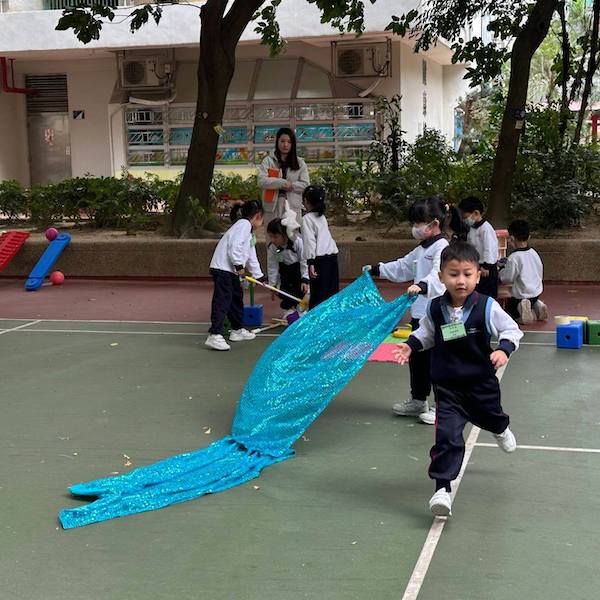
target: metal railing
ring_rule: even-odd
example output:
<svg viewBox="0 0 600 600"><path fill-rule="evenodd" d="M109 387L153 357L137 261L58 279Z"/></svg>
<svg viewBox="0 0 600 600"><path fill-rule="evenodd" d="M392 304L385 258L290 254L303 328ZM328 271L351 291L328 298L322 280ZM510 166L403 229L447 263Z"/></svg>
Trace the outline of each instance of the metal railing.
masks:
<svg viewBox="0 0 600 600"><path fill-rule="evenodd" d="M73 8L82 6L89 7L97 5L107 6L111 8L117 8L121 3L117 0L43 0L43 10L62 10L66 8Z"/></svg>

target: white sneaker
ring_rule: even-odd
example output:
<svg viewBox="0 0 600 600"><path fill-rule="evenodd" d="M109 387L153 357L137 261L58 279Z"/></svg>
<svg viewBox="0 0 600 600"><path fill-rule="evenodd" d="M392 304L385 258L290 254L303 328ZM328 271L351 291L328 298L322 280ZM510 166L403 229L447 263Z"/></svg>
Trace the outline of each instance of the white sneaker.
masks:
<svg viewBox="0 0 600 600"><path fill-rule="evenodd" d="M222 335L218 334L209 334L205 342L205 346L206 346L215 350L224 351L230 350L230 345L226 341Z"/></svg>
<svg viewBox="0 0 600 600"><path fill-rule="evenodd" d="M511 430L507 427L503 433L499 434L493 434L497 444L504 452L510 453L515 451L517 447L516 439L514 435Z"/></svg>
<svg viewBox="0 0 600 600"><path fill-rule="evenodd" d="M231 330L229 337L230 342L234 342L245 341L255 339L256 336L257 335L243 328L236 330Z"/></svg>
<svg viewBox="0 0 600 600"><path fill-rule="evenodd" d="M523 324L529 324L534 322L535 318L532 310L531 303L529 299L524 299L520 301L518 306L518 310L520 317L519 322Z"/></svg>
<svg viewBox="0 0 600 600"><path fill-rule="evenodd" d="M426 411L421 413L420 413L418 417L421 422L428 425L435 425L436 419L436 409L435 404Z"/></svg>
<svg viewBox="0 0 600 600"><path fill-rule="evenodd" d="M422 413L428 411L427 402L425 401L417 400L410 398L410 399L394 404L392 408L394 414L401 416L418 416Z"/></svg>
<svg viewBox="0 0 600 600"><path fill-rule="evenodd" d="M446 489L442 488L434 493L429 502L429 509L435 516L446 517L451 515L451 509L452 501L450 493Z"/></svg>
<svg viewBox="0 0 600 600"><path fill-rule="evenodd" d="M539 299L533 306L533 310L538 321L546 321L548 318L548 310L546 305Z"/></svg>

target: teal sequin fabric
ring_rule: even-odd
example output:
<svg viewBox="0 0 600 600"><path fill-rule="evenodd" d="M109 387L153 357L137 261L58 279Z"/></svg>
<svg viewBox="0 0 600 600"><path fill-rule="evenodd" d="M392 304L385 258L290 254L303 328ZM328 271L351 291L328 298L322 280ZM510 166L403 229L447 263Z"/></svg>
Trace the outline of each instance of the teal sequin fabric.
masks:
<svg viewBox="0 0 600 600"><path fill-rule="evenodd" d="M404 295L387 304L380 294L368 273L364 275L288 327L269 347L259 360L247 382L240 399L230 435L205 448L171 457L150 465L138 468L127 474L74 485L69 489L74 495L98 498L86 505L61 511L59 518L63 528L69 529L118 517L161 508L236 486L259 476L262 469L293 456L292 445L361 368L369 356L390 332L415 299Z"/></svg>

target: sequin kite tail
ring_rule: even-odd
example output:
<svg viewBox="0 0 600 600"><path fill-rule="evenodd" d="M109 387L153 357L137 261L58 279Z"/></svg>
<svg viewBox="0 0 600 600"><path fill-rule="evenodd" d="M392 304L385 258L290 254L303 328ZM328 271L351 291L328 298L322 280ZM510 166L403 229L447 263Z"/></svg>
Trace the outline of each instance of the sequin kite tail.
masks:
<svg viewBox="0 0 600 600"><path fill-rule="evenodd" d="M414 299L404 295L387 304L380 295L369 274L364 274L345 289L298 320L273 342L258 361L243 390L233 422L231 435L215 442L206 448L174 456L134 470L126 474L73 485L69 490L77 496L98 498L88 504L62 510L58 518L65 530L118 517L161 508L233 487L259 476L265 467L293 456L292 445L333 399L350 381L407 310Z"/></svg>

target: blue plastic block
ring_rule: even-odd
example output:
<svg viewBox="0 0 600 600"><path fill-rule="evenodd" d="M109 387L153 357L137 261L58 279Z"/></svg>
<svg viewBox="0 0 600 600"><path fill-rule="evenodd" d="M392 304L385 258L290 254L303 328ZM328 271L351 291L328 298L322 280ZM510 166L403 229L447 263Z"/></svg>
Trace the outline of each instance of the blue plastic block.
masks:
<svg viewBox="0 0 600 600"><path fill-rule="evenodd" d="M244 311L243 324L246 326L261 326L263 321L263 305L244 305Z"/></svg>
<svg viewBox="0 0 600 600"><path fill-rule="evenodd" d="M572 321L570 324L557 326L556 331L556 344L558 348L580 349L583 345L584 335L584 323L581 321Z"/></svg>

